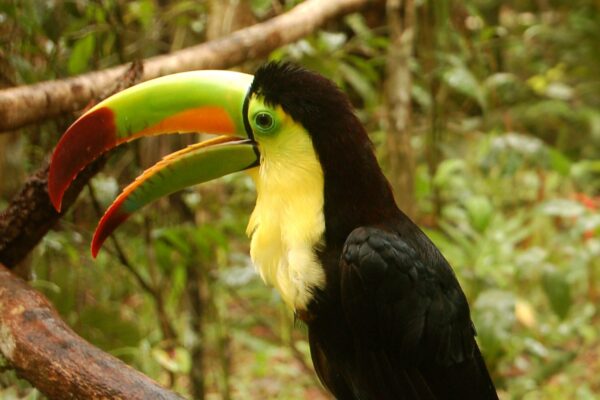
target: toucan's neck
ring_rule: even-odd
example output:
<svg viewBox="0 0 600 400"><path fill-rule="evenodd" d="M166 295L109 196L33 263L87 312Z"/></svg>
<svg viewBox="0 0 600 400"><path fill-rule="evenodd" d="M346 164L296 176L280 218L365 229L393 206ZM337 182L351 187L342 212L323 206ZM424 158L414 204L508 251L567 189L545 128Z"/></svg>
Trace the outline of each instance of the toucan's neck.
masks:
<svg viewBox="0 0 600 400"><path fill-rule="evenodd" d="M326 226L325 237L327 246L342 246L345 240L352 230L359 226L381 224L401 214L396 205L390 185L381 170L374 154L372 144L362 126L356 117L350 113L344 118L338 119L338 125L334 129L342 130L334 135L324 133L312 135L315 148L320 160L324 176L324 213Z"/></svg>
<svg viewBox="0 0 600 400"><path fill-rule="evenodd" d="M359 226L380 224L396 216L398 211L389 183L383 174L372 152L366 149L350 159L342 160L331 166L324 165L325 185L324 189L325 195L324 211L326 226L326 244L341 246L352 230Z"/></svg>

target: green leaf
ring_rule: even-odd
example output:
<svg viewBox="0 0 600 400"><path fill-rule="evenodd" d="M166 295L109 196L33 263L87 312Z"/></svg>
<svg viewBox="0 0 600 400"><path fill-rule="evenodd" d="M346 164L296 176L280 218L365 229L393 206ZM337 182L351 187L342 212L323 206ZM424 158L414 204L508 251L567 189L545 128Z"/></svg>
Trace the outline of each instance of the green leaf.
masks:
<svg viewBox="0 0 600 400"><path fill-rule="evenodd" d="M514 74L505 72L495 73L490 75L484 82L484 86L489 90L498 88L503 86L510 85L514 85L519 83L518 78Z"/></svg>
<svg viewBox="0 0 600 400"><path fill-rule="evenodd" d="M471 224L477 231L482 232L488 227L494 212L493 206L487 197L483 196L473 196L466 199L465 205Z"/></svg>
<svg viewBox="0 0 600 400"><path fill-rule="evenodd" d="M566 218L571 218L578 217L584 214L585 210L585 207L576 201L564 199L553 199L555 200L550 200L542 204L541 209L542 213L552 216Z"/></svg>
<svg viewBox="0 0 600 400"><path fill-rule="evenodd" d="M433 181L435 186L442 188L447 187L451 182L453 177L457 175L463 175L466 171L467 166L465 161L461 159L453 158L455 159L447 159L441 162L438 167L435 175Z"/></svg>
<svg viewBox="0 0 600 400"><path fill-rule="evenodd" d="M95 48L95 39L93 35L90 34L76 41L68 61L68 68L69 74L74 75L81 73L89 69L88 67Z"/></svg>
<svg viewBox="0 0 600 400"><path fill-rule="evenodd" d="M147 0L139 0L128 3L128 10L132 17L138 19L141 23L143 27L147 29L150 25L155 14L154 5L153 1Z"/></svg>
<svg viewBox="0 0 600 400"><path fill-rule="evenodd" d="M581 160L574 164L573 167L572 175L576 177L580 177L587 174L600 174L600 161L592 160Z"/></svg>
<svg viewBox="0 0 600 400"><path fill-rule="evenodd" d="M566 280L564 274L562 274L554 268L549 268L542 274L542 285L545 293L550 303L552 309L559 318L564 319L567 315L572 303L572 299L570 286Z"/></svg>
<svg viewBox="0 0 600 400"><path fill-rule="evenodd" d="M572 99L574 95L574 90L569 86L563 83L559 82L553 82L548 85L546 89L546 96L553 99L560 100L568 101Z"/></svg>
<svg viewBox="0 0 600 400"><path fill-rule="evenodd" d="M449 68L444 72L442 78L449 87L477 102L483 111L487 106L483 90L481 85L471 71L464 66L460 65Z"/></svg>
<svg viewBox="0 0 600 400"><path fill-rule="evenodd" d="M513 293L494 289L484 291L480 294L474 304L473 318L477 329L479 341L485 354L492 359L498 358L506 349L510 344L510 338L512 334L512 328L516 321L515 312L516 299Z"/></svg>
<svg viewBox="0 0 600 400"><path fill-rule="evenodd" d="M547 149L549 156L550 161L550 165L554 171L559 173L564 176L566 176L570 173L571 167L571 162L568 157L561 152L553 148L549 147Z"/></svg>
<svg viewBox="0 0 600 400"><path fill-rule="evenodd" d="M171 372L176 373L188 373L191 367L191 358L189 352L183 348L179 347L174 350L168 352L159 348L154 348L152 351L152 356L162 367Z"/></svg>
<svg viewBox="0 0 600 400"><path fill-rule="evenodd" d="M423 86L417 83L413 83L411 90L411 94L412 98L419 106L425 110L431 110L432 101L431 96L428 90Z"/></svg>
<svg viewBox="0 0 600 400"><path fill-rule="evenodd" d="M340 63L338 66L340 72L343 76L345 80L349 82L352 87L363 99L367 104L372 105L376 103L377 99L377 93L375 89L369 81L358 70L351 66L345 63Z"/></svg>
<svg viewBox="0 0 600 400"><path fill-rule="evenodd" d="M273 5L271 0L251 0L250 4L251 4L252 9L255 14L261 17L267 16L270 11L271 11L272 5Z"/></svg>
<svg viewBox="0 0 600 400"><path fill-rule="evenodd" d="M352 30L358 35L367 38L373 37L373 33L367 24L364 17L358 13L354 13L344 18L344 22L349 25Z"/></svg>
<svg viewBox="0 0 600 400"><path fill-rule="evenodd" d="M137 345L142 336L138 322L134 320L128 320L121 317L117 314L118 310L118 304L113 309L105 305L89 306L81 311L77 327L78 333L91 342L105 350L111 350L123 347L129 347Z"/></svg>
<svg viewBox="0 0 600 400"><path fill-rule="evenodd" d="M336 33L321 31L318 37L320 46L323 46L323 49L330 52L341 49L343 45L347 42L347 35L343 33Z"/></svg>

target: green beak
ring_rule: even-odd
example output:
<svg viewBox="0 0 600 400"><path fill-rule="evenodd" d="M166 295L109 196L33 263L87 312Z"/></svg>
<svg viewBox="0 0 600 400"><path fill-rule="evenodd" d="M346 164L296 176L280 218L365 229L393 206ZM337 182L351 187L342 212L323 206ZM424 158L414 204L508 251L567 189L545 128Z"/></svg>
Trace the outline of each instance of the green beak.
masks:
<svg viewBox="0 0 600 400"><path fill-rule="evenodd" d="M256 166L259 162L259 154L255 144L247 132L244 120L244 102L253 77L249 75L230 71L196 71L167 76L143 83L112 96L88 111L70 126L57 145L51 160L48 185L50 198L56 209L60 211L63 195L79 172L102 154L121 144L141 137L169 133L186 133L199 132L223 135L211 140L195 144L168 156L146 171L124 190L108 209L97 226L92 245L92 254L96 255L105 239L136 210L163 196L193 185Z"/></svg>

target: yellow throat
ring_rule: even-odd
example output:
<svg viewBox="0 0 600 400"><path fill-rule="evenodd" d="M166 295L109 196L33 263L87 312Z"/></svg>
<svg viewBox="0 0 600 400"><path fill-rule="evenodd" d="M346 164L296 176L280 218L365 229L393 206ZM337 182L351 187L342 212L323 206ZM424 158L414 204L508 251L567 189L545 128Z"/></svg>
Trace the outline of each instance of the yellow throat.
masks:
<svg viewBox="0 0 600 400"><path fill-rule="evenodd" d="M257 189L257 200L247 228L247 233L251 238L251 258L263 280L277 288L285 303L294 310L305 310L313 295L312 289L323 288L325 284L325 273L315 253L315 248L322 244L325 225L323 212L324 196L324 183L322 170L309 135L302 127L278 109L279 116L286 128L278 134L271 137L257 138L261 155L261 166L249 171Z"/></svg>

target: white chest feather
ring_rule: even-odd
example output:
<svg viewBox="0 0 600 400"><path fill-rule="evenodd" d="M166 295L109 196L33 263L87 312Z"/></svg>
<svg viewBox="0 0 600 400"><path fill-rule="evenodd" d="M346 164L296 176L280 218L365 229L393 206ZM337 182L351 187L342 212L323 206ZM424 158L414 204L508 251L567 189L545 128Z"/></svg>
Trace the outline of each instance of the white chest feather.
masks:
<svg viewBox="0 0 600 400"><path fill-rule="evenodd" d="M323 288L325 284L325 273L314 251L321 244L325 227L323 212L323 173L307 136L308 143L294 143L293 155L277 152L269 153L269 147L265 146L260 150L263 155L261 166L251 172L257 188L257 201L246 231L251 237L251 258L263 280L277 288L286 304L295 310L304 310L312 298L312 289ZM278 143L276 149L286 148L285 144Z"/></svg>

